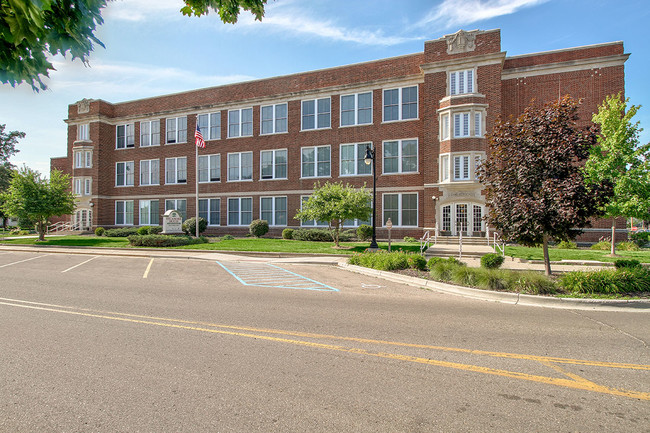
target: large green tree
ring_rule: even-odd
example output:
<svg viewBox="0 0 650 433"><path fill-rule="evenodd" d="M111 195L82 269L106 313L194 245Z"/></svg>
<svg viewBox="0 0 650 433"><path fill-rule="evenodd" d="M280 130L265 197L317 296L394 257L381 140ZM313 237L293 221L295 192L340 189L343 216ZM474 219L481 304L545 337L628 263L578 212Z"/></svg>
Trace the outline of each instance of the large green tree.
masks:
<svg viewBox="0 0 650 433"><path fill-rule="evenodd" d="M70 176L57 170L51 172L49 181L42 177L38 172L27 167L23 167L20 171L15 172L7 191L2 194L3 201L2 208L6 214L17 217L22 220L34 221L39 235L39 240L43 240L50 217L71 214L75 208L75 197L71 191Z"/></svg>
<svg viewBox="0 0 650 433"><path fill-rule="evenodd" d="M96 27L104 23L100 12L107 4L107 0L0 0L0 82L15 86L24 82L29 83L35 91L48 88L41 79L48 76L54 68L48 57L58 54L65 56L69 53L73 60L77 58L86 64L95 44L105 46L95 35ZM185 0L185 5L181 10L182 14L200 16L216 11L224 23L236 23L241 10L249 10L258 21L263 18L266 0Z"/></svg>
<svg viewBox="0 0 650 433"><path fill-rule="evenodd" d="M18 140L25 137L25 133L16 131L5 132L6 125L0 125L0 217L2 220L2 228L6 230L6 225L8 216L2 210L2 201L1 194L7 190L14 172L15 166L9 162L9 158L14 155L19 151L16 147Z"/></svg>
<svg viewBox="0 0 650 433"><path fill-rule="evenodd" d="M632 120L641 106L628 105L629 99L623 100L620 94L608 96L592 119L600 128L597 144L592 147L590 155L585 165L586 181L596 183L608 181L614 185L614 193L602 208L605 216L612 219L611 254L615 256L616 230L616 217L631 217L648 220L650 212L650 144L640 145L639 134L642 130L637 122Z"/></svg>
<svg viewBox="0 0 650 433"><path fill-rule="evenodd" d="M551 274L548 246L550 240L571 240L582 232L581 228L589 226L590 218L602 214L602 205L612 192L607 182L586 184L581 166L586 161L590 150L596 143L596 136L593 128L582 130L576 127L579 102L567 96L562 99L539 108L530 105L518 119L504 122L498 121L490 140L488 158L479 170L479 178L486 188L486 202L489 208L487 222L500 231L506 240L529 246L543 245L546 275Z"/></svg>
<svg viewBox="0 0 650 433"><path fill-rule="evenodd" d="M326 182L324 185L316 184L313 194L306 201L302 203L302 208L298 210L295 219L302 220L328 221L328 227L336 246L339 247L339 235L343 221L350 219L368 220L372 209L369 205L371 201L371 193L364 188L355 188L347 184Z"/></svg>

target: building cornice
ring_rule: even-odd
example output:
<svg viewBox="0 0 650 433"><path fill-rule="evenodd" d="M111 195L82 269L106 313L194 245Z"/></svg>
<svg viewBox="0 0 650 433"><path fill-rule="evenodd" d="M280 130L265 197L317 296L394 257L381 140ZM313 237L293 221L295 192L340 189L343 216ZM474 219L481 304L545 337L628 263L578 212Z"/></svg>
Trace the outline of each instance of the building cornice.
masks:
<svg viewBox="0 0 650 433"><path fill-rule="evenodd" d="M440 72L445 72L454 69L459 69L499 64L503 64L506 58L506 52L498 52L496 53L492 53L462 58L430 63L420 65L420 68L424 74L428 74Z"/></svg>
<svg viewBox="0 0 650 433"><path fill-rule="evenodd" d="M629 58L630 54L620 54L595 58L581 59L562 62L541 64L502 70L502 80L506 80L536 76L570 72L593 69L599 69L609 67L623 66L626 60Z"/></svg>

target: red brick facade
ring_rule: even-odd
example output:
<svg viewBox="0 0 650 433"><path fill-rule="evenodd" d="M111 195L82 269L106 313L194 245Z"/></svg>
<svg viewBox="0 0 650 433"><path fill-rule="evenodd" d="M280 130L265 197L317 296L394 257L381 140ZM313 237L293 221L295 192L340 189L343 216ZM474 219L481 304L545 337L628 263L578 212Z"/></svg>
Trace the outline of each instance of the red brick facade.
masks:
<svg viewBox="0 0 650 433"><path fill-rule="evenodd" d="M455 234L460 230L475 235L486 230L480 219L485 213L482 189L474 174L475 167L485 156L487 141L485 136L499 116L519 115L532 99L541 104L565 94L584 99L580 115L586 124L606 95L624 91L624 63L627 57L620 42L508 58L501 50L500 30L458 33L425 43L423 53L328 69L114 104L100 100L85 100L69 105L67 157L52 159L52 167L70 173L76 181L80 198L76 218L85 218L88 226L141 225L139 208L142 201L158 200L160 214L165 212L165 200L186 199L187 217L195 215L195 147L193 138L198 114L220 113L220 139L206 139L207 146L198 155L220 155L220 182L199 183L200 199L220 199L220 219L209 226L208 233L243 234L248 225L230 225L229 210L235 198L252 198L252 212L237 214L246 221L262 217L262 197L286 197L270 209L279 221L270 232L277 235L285 227L298 227L302 224L293 218L303 196L310 195L316 181L336 181L372 188L372 175L343 175L345 170L364 170L363 163L346 161L342 154L353 149L347 144L372 143L377 155L377 209L379 237L387 236L382 224L388 216L393 216L393 237L418 236L437 227L442 234ZM305 130L303 126L303 101L330 99L329 128ZM287 104L286 133L261 134L262 106ZM286 150L286 179L262 179L261 151ZM302 163L312 164L303 153L319 146L329 146L330 176L308 177ZM228 153L252 152L252 181L230 181ZM229 138L229 110L252 108L252 136ZM166 183L166 158L187 157L186 184ZM165 144L167 119L186 118L187 136L185 143ZM361 107L369 91L372 95L371 123L352 126L341 126L343 116L363 117ZM141 185L141 160L159 160L158 185ZM160 145L141 146L141 121L159 124ZM116 163L133 161L133 186L118 186ZM133 147L117 148L117 125L133 125ZM389 99L396 96L398 120L384 120L391 109ZM344 97L346 106L353 101L358 105L351 113L342 108L342 95L362 94L357 98ZM79 137L77 129L88 127L88 135ZM416 106L407 99L417 91ZM590 232L596 238L607 234L603 232ZM359 158L365 146L358 146Z"/></svg>

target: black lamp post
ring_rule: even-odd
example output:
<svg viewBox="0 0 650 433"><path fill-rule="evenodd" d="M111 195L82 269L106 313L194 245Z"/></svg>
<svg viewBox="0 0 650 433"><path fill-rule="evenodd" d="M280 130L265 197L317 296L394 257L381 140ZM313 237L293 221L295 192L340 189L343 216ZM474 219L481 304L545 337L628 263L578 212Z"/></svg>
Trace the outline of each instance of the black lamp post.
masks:
<svg viewBox="0 0 650 433"><path fill-rule="evenodd" d="M376 168L375 157L375 151L370 148L370 145L367 145L366 150L364 161L366 165L370 165L372 162L373 188L372 225L372 240L368 250L375 251L379 249L376 239L376 173L375 166Z"/></svg>

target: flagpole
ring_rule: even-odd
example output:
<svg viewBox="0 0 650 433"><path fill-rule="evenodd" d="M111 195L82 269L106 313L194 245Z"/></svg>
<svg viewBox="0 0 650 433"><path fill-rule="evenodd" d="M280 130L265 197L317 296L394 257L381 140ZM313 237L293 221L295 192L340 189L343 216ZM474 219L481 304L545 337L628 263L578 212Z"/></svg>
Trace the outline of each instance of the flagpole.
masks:
<svg viewBox="0 0 650 433"><path fill-rule="evenodd" d="M196 237L199 238L199 174L198 151L198 146L195 142L195 171L196 169L195 178L196 187L195 206L196 215L195 219ZM196 120L198 126L198 114Z"/></svg>

